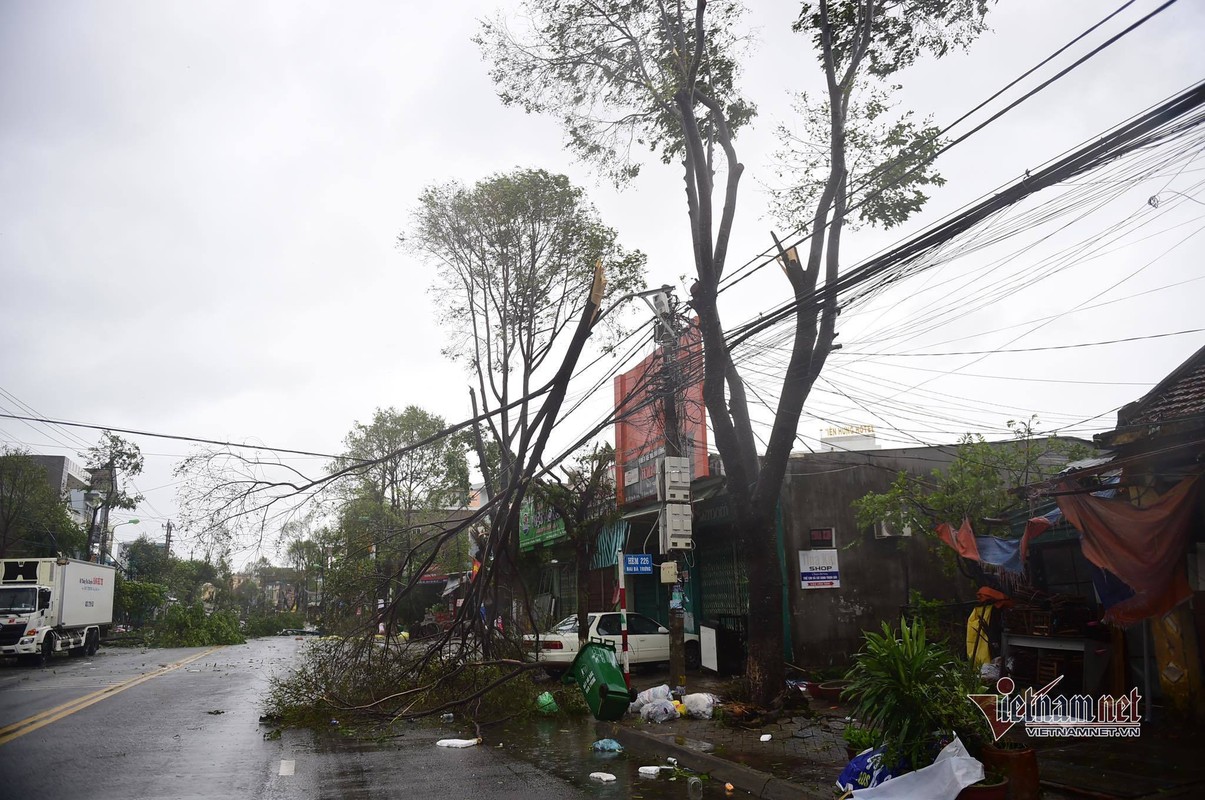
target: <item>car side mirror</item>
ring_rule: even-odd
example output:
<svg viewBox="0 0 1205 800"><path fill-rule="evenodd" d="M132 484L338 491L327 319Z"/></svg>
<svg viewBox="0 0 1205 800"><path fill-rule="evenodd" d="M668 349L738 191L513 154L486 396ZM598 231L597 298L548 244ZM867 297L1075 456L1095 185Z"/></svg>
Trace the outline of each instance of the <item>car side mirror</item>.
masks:
<svg viewBox="0 0 1205 800"><path fill-rule="evenodd" d="M38 610L44 610L49 609L51 597L51 591L48 589L40 589L38 593Z"/></svg>
<svg viewBox="0 0 1205 800"><path fill-rule="evenodd" d="M669 630L663 626L658 626L658 633L661 634L668 634Z"/></svg>

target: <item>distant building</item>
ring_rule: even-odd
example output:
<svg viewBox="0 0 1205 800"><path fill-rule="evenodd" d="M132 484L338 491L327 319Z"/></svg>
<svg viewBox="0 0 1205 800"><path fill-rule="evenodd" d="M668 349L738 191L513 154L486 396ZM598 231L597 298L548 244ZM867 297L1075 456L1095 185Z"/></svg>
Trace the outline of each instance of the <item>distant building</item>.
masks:
<svg viewBox="0 0 1205 800"><path fill-rule="evenodd" d="M831 427L825 429L820 440L820 452L861 452L882 449L876 442L874 425L853 425L855 426Z"/></svg>
<svg viewBox="0 0 1205 800"><path fill-rule="evenodd" d="M73 522L83 527L91 523L91 513L98 501L86 491L91 481L90 473L66 457L62 456L32 455L31 459L46 471L48 483L57 496L65 500Z"/></svg>

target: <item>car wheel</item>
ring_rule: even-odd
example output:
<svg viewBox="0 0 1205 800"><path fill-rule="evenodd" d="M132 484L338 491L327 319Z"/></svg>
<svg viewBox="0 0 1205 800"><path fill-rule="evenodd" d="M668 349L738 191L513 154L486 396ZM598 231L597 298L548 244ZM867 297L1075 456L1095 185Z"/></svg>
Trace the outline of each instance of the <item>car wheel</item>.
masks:
<svg viewBox="0 0 1205 800"><path fill-rule="evenodd" d="M85 645L85 655L89 657L93 656L99 651L99 635L98 631L94 630L87 634Z"/></svg>
<svg viewBox="0 0 1205 800"><path fill-rule="evenodd" d="M685 646L684 660L685 662L685 669L691 671L699 669L701 662L701 652L699 642L688 642Z"/></svg>
<svg viewBox="0 0 1205 800"><path fill-rule="evenodd" d="M560 680L566 672L566 668L554 667L544 667L545 672L552 680Z"/></svg>

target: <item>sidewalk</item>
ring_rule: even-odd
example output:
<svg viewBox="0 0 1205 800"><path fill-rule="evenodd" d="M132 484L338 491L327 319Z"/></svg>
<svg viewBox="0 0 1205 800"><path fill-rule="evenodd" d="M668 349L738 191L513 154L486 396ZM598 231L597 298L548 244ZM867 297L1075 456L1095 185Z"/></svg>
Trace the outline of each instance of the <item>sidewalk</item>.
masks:
<svg viewBox="0 0 1205 800"><path fill-rule="evenodd" d="M616 723L595 723L598 737L617 739L623 746L677 759L680 764L759 797L774 800L834 800L836 779L848 760L842 734L848 712L840 706L811 700L810 709L785 716L767 726L748 728L713 720L680 719L661 724L645 723L633 714ZM1142 738L1127 740L1069 740L1038 749L1044 800L1054 800L1158 797L1162 800L1205 796L1205 767L1194 744L1200 740L1168 725L1145 730ZM723 698L729 682L705 673L689 674L687 693L708 692ZM632 687L639 691L666 683L667 673L633 674ZM768 733L770 741L760 741Z"/></svg>
<svg viewBox="0 0 1205 800"><path fill-rule="evenodd" d="M803 710L793 715L785 715L776 722L753 729L711 720L681 719L661 724L646 723L632 715L617 723L597 723L598 736L614 738L626 747L648 751L663 757L675 757L682 766L712 775L713 780L731 783L737 788L769 800L831 800L835 795L835 780L848 760L842 735L846 713L838 706L824 707L812 700L810 711ZM729 681L701 672L688 675L687 693L706 692L723 697ZM639 691L666 683L667 673L633 673L631 686ZM771 738L765 743L760 739L768 733Z"/></svg>

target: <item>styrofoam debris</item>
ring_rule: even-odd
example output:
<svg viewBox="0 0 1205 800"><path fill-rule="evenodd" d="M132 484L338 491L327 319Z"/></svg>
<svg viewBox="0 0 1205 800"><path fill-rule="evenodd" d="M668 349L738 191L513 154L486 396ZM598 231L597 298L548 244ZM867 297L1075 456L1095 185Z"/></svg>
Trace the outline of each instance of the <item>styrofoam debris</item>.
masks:
<svg viewBox="0 0 1205 800"><path fill-rule="evenodd" d="M772 734L763 734L760 738L760 742L769 742L772 738Z"/></svg>
<svg viewBox="0 0 1205 800"><path fill-rule="evenodd" d="M660 774L661 768L660 766L643 766L639 768L639 774L644 777L656 777Z"/></svg>
<svg viewBox="0 0 1205 800"><path fill-rule="evenodd" d="M616 776L612 774L603 772L594 772L589 775L590 779L605 783L616 781Z"/></svg>
<svg viewBox="0 0 1205 800"><path fill-rule="evenodd" d="M482 741L477 737L476 739L442 739L437 741L436 745L441 747L458 748L465 748L477 745Z"/></svg>

